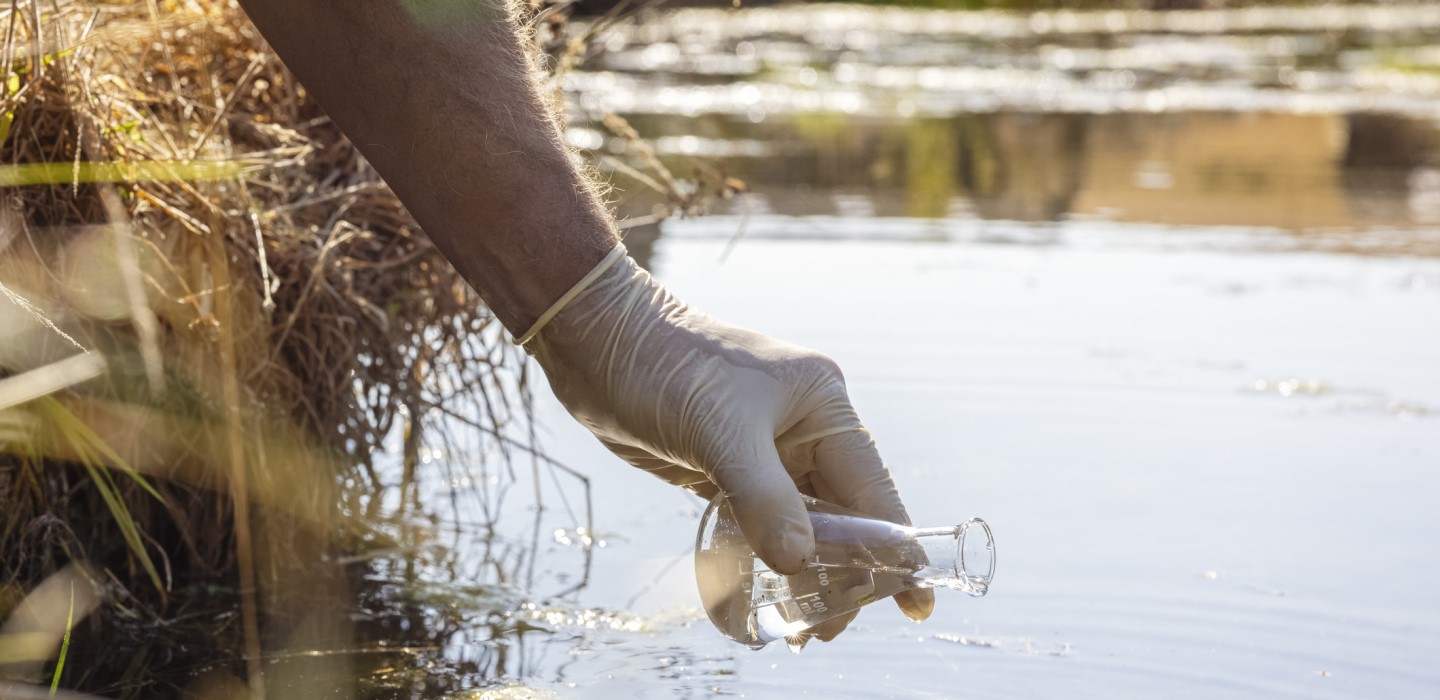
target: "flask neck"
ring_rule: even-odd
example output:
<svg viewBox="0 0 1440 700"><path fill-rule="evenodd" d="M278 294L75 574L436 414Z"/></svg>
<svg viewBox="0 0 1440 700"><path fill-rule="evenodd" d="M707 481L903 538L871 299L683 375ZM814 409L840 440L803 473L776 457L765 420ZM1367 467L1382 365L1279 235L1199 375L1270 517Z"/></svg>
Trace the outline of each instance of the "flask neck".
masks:
<svg viewBox="0 0 1440 700"><path fill-rule="evenodd" d="M953 527L927 528L913 528L914 541L923 550L926 563L912 574L923 586L948 588L961 591L973 596L985 596L994 571L995 557L992 537L987 523L977 518Z"/></svg>

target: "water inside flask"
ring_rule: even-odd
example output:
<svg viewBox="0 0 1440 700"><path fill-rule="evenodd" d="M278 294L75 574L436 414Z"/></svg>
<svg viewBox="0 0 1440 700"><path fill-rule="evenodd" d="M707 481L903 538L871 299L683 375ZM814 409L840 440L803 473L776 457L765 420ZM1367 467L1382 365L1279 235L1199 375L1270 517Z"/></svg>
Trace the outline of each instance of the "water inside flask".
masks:
<svg viewBox="0 0 1440 700"><path fill-rule="evenodd" d="M813 498L804 497L816 539L816 551L805 570L788 576L770 570L746 543L725 499L721 496L712 501L701 520L695 555L696 575L704 608L712 622L726 637L756 649L778 639L790 638L815 625L906 590L924 587L945 587L982 597L987 592L995 567L994 544L988 524L977 517L954 527L916 528L890 523Z"/></svg>

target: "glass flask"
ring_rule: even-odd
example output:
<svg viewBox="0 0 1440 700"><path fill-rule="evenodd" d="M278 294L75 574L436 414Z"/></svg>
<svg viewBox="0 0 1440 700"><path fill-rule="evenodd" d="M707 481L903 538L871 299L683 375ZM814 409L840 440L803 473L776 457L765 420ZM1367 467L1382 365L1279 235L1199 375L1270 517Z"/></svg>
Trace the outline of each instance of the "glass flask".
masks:
<svg viewBox="0 0 1440 700"><path fill-rule="evenodd" d="M695 552L696 577L704 607L715 626L730 639L754 648L791 636L830 619L906 590L923 587L955 589L977 597L986 593L995 569L994 543L988 525L977 517L954 527L918 528L894 524L803 495L816 539L815 553L805 570L788 576L770 570L747 545L723 495L712 500L701 520Z"/></svg>

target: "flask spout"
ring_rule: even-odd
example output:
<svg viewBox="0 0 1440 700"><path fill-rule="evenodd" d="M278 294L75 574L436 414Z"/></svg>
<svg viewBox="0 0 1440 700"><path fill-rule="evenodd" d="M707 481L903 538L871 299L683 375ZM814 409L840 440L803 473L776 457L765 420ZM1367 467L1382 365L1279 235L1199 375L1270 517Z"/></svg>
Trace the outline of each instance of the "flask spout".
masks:
<svg viewBox="0 0 1440 700"><path fill-rule="evenodd" d="M973 518L955 527L915 529L914 534L915 540L923 548L928 564L914 574L924 585L954 589L978 597L986 594L994 573L996 563L994 541L988 524L983 519Z"/></svg>

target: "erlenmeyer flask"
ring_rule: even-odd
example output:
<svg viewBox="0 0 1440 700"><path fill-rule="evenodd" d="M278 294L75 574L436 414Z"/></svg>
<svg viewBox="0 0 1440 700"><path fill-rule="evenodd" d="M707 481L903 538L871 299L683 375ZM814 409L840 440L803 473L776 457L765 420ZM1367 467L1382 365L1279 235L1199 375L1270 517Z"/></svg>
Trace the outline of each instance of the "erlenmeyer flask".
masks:
<svg viewBox="0 0 1440 700"><path fill-rule="evenodd" d="M788 576L769 570L746 543L723 495L713 499L703 516L697 537L695 560L697 580L705 609L714 625L730 639L757 648L899 592L920 587L944 587L983 597L995 570L994 544L988 524L977 518L953 527L915 528L890 523L813 498L804 497L816 539L815 553L806 570Z"/></svg>

